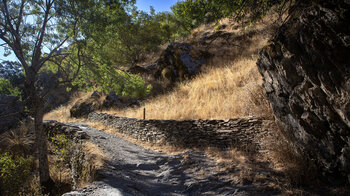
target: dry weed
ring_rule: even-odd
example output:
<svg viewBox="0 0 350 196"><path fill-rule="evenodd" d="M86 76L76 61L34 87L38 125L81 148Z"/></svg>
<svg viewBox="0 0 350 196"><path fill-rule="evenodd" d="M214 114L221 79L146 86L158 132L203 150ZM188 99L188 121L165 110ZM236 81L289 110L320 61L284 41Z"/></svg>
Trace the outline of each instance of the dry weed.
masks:
<svg viewBox="0 0 350 196"><path fill-rule="evenodd" d="M89 162L91 166L92 164L95 170L101 169L104 165L104 161L106 158L104 153L100 150L98 146L89 141L84 144L84 150L85 150L88 157L89 157L88 162Z"/></svg>
<svg viewBox="0 0 350 196"><path fill-rule="evenodd" d="M254 115L257 116L271 116L271 111L265 97L262 85L262 80L256 66L256 56L255 58L243 59L233 62L229 65L218 67L211 66L206 68L203 73L199 75L193 80L179 84L177 88L171 93L157 97L146 102L143 107L134 109L118 110L111 110L106 112L114 115L138 118L142 118L143 110L144 106L146 109L146 115L147 119L175 119L179 120L190 119L224 119Z"/></svg>
<svg viewBox="0 0 350 196"><path fill-rule="evenodd" d="M79 92L74 95L73 95L71 99L66 105L62 105L48 113L44 115L44 120L56 120L60 122L73 122L77 120L75 119L70 117L70 110L75 103L79 100L82 99L86 99L91 96L92 92Z"/></svg>
<svg viewBox="0 0 350 196"><path fill-rule="evenodd" d="M317 179L317 170L316 165L300 152L298 152L291 142L290 143L282 133L282 129L277 122L270 122L268 129L270 130L271 134L270 138L266 138L268 151L269 151L267 155L274 168L278 171L283 172L288 182L288 186L293 187L303 185L315 185L319 183Z"/></svg>
<svg viewBox="0 0 350 196"><path fill-rule="evenodd" d="M7 132L6 132L0 136L1 145L4 149L12 154L17 155L26 156L30 155L31 152L32 154L32 148L34 143L34 139L33 135L28 133L28 129L30 129L32 125L22 122L18 128L14 130Z"/></svg>

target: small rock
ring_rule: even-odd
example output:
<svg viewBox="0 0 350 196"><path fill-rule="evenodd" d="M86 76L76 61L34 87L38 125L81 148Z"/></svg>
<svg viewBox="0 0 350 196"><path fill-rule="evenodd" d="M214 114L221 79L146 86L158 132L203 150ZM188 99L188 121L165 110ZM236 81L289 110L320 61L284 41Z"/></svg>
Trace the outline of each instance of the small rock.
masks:
<svg viewBox="0 0 350 196"><path fill-rule="evenodd" d="M66 193L61 196L86 196L86 194L78 192L79 191L71 191L73 192Z"/></svg>
<svg viewBox="0 0 350 196"><path fill-rule="evenodd" d="M80 139L90 139L90 136L84 131L77 131L77 135L78 135Z"/></svg>

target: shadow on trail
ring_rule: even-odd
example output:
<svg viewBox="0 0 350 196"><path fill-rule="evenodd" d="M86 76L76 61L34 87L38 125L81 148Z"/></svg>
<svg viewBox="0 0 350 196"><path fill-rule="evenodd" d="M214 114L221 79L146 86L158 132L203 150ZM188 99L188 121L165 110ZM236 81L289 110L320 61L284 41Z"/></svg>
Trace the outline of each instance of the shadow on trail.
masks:
<svg viewBox="0 0 350 196"><path fill-rule="evenodd" d="M233 162L231 166L221 164L206 156L203 152L191 150L177 155L168 155L146 149L133 143L127 141L115 135L99 130L88 127L85 127L85 131L91 136L91 142L95 143L105 154L106 159L104 168L97 172L98 176L97 180L90 185L88 190L82 191L87 195L104 195L109 192L115 192L115 195L148 195L152 196L161 195L272 195L281 194L281 190L271 185L277 183L275 179L279 174L269 167L268 163L262 163L254 160L254 157L243 163Z"/></svg>

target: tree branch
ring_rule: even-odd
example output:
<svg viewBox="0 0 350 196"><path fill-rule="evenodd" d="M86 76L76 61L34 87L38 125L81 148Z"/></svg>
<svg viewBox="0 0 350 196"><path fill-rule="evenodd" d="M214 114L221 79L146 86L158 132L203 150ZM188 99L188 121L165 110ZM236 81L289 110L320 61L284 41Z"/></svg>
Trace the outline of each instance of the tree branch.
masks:
<svg viewBox="0 0 350 196"><path fill-rule="evenodd" d="M16 33L19 34L20 27L23 17L23 11L25 3L25 0L22 0L20 8L20 10L17 23L16 26Z"/></svg>
<svg viewBox="0 0 350 196"><path fill-rule="evenodd" d="M51 92L59 86L64 84L68 84L75 80L77 77L79 73L82 66L81 56L80 52L81 53L80 49L78 49L78 54L77 52L78 60L78 67L76 71L70 79L69 76L66 76L66 79L57 83L52 87L48 89L40 95L40 96L44 98L45 97ZM64 59L61 60L61 62L57 62L51 59L50 61L56 64L59 68L61 72L65 72L61 65L62 65L62 62ZM66 73L64 73L67 75L70 75Z"/></svg>
<svg viewBox="0 0 350 196"><path fill-rule="evenodd" d="M5 17L5 23L8 29L11 33L12 37L13 35L14 40L18 40L19 41L20 39L18 35L17 35L12 23L12 21L10 15L8 11L8 7L7 2L6 0L3 0L3 7L2 11Z"/></svg>
<svg viewBox="0 0 350 196"><path fill-rule="evenodd" d="M66 37L63 41L52 50L50 52L47 57L42 58L39 62L39 66L40 64L39 68L39 70L41 66L47 61L54 56L54 52L55 54L59 48L70 38L68 37Z"/></svg>
<svg viewBox="0 0 350 196"><path fill-rule="evenodd" d="M28 67L29 67L25 60L23 52L23 49L21 45L21 39L18 33L14 30L12 22L10 18L8 10L7 2L6 0L2 0L2 3L3 5L1 10L5 18L5 24L2 24L1 22L1 26L3 26L5 30L4 32L0 34L0 39L1 39L11 47L11 48L14 52L16 56L20 61L26 71L28 71ZM6 31L9 31L11 35L13 40L11 41L9 38L5 37L6 33Z"/></svg>
<svg viewBox="0 0 350 196"><path fill-rule="evenodd" d="M43 40L45 35L46 27L49 17L50 10L53 2L49 1L51 0L46 0L46 8L44 11L45 13L44 18L41 29L38 34L38 37L34 46L34 49L32 59L32 65L34 69L36 72L39 71L42 65L43 64L38 61L40 61L41 53L41 48Z"/></svg>

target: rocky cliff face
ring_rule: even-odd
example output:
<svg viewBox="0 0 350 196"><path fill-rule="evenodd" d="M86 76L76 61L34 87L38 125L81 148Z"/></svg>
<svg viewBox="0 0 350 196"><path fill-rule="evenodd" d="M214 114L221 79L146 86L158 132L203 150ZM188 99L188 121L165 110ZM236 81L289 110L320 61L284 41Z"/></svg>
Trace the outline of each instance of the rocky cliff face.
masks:
<svg viewBox="0 0 350 196"><path fill-rule="evenodd" d="M24 110L23 103L19 102L19 97L0 94L0 134L13 128L17 126L18 126L19 121L24 117Z"/></svg>
<svg viewBox="0 0 350 196"><path fill-rule="evenodd" d="M276 116L284 127L285 136L293 142L297 150L304 153L308 159L314 161L320 167L323 176L333 180L350 180L350 2L345 0L329 0L327 1L306 1L298 4L287 21L279 30L277 34L270 44L261 51L259 60L257 64L264 79L264 86Z"/></svg>

